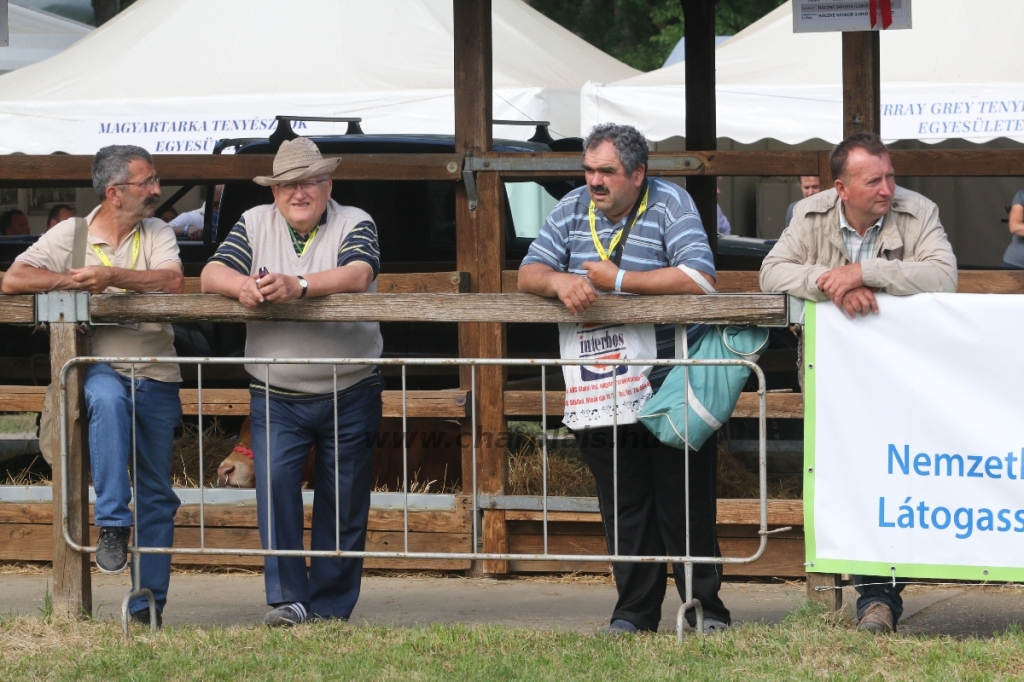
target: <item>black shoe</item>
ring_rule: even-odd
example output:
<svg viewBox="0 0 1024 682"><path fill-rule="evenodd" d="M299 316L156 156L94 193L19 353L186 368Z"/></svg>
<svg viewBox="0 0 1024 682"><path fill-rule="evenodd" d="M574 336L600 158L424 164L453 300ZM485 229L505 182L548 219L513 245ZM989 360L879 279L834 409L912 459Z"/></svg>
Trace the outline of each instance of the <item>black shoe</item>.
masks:
<svg viewBox="0 0 1024 682"><path fill-rule="evenodd" d="M143 625L147 627L151 627L150 611L148 606L141 610L130 614L130 622ZM156 625L157 629L162 628L162 613L158 610L156 613Z"/></svg>
<svg viewBox="0 0 1024 682"><path fill-rule="evenodd" d="M295 602L278 606L266 614L264 618L264 622L267 626L274 627L287 627L303 623L310 619L305 608L301 603Z"/></svg>
<svg viewBox="0 0 1024 682"><path fill-rule="evenodd" d="M95 562L100 571L109 574L118 574L124 571L128 565L127 549L132 529L129 525L125 527L100 527Z"/></svg>
<svg viewBox="0 0 1024 682"><path fill-rule="evenodd" d="M608 625L598 629L595 633L598 636L604 636L617 637L625 635L633 635L638 633L638 628L632 623L623 619L615 619Z"/></svg>

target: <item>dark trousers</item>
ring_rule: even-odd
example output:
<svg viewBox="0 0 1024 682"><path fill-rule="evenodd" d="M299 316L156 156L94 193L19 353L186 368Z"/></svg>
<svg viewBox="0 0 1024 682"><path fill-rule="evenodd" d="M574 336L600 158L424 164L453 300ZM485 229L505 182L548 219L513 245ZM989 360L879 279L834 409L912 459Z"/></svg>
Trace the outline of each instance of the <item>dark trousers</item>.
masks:
<svg viewBox="0 0 1024 682"><path fill-rule="evenodd" d="M333 399L316 402L296 402L271 398L268 416L263 393L254 391L250 410L260 536L263 548L302 550L304 513L301 488L303 468L311 448L315 447L315 486L310 549L363 551L365 544L372 480L374 444L381 422L383 379L375 375L339 393L337 413L338 468L335 474L335 425ZM308 571L304 557L265 557L265 583L267 603L272 606L295 602L302 603L310 614L326 618L348 619L360 594L362 559L311 557ZM270 484L267 479L267 420L270 424ZM271 492L272 514L268 515L268 486ZM336 484L338 504L335 508Z"/></svg>
<svg viewBox="0 0 1024 682"><path fill-rule="evenodd" d="M618 426L618 553L622 555L686 555L685 474L684 451L661 444L642 424ZM662 563L612 563L618 598L611 620L623 619L643 630L657 631L667 583L667 566ZM716 536L716 485L717 451L716 439L712 437L700 450L690 454L690 556L721 556ZM576 431L576 438L585 461L596 479L600 506L609 548L614 546L614 503L612 426ZM693 594L702 604L704 616L730 623L730 613L718 596L722 575L722 565L695 564L693 568ZM673 567L677 590L685 601L684 565L676 563ZM695 625L696 613L690 609L685 616L691 625Z"/></svg>
<svg viewBox="0 0 1024 682"><path fill-rule="evenodd" d="M864 612L870 604L877 602L883 603L892 610L894 626L896 625L903 612L903 603L901 595L905 585L899 582L893 586L891 577L879 576L864 576L854 575L854 582L855 588L859 596L857 602L857 614L858 618L862 617Z"/></svg>

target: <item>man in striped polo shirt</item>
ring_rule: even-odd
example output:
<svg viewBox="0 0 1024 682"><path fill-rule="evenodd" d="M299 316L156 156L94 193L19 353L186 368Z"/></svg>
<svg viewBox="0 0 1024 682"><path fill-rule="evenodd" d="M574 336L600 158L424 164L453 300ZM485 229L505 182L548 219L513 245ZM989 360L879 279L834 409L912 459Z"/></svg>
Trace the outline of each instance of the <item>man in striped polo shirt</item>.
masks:
<svg viewBox="0 0 1024 682"><path fill-rule="evenodd" d="M690 268L713 285L715 278L714 260L697 210L687 191L662 179L646 177L648 149L645 137L630 125L602 124L595 127L585 141L583 163L587 185L568 193L551 212L519 269L519 290L561 300L574 315L587 310L600 293L663 294L703 294L702 289L680 267ZM618 425L618 553L625 555L686 555L685 459L681 451L662 444L639 423ZM613 570L619 598L608 625L600 631L613 635L658 630L666 587L666 566L659 563L615 563ZM712 437L690 460L690 511L691 553L695 556L720 556L715 532L717 441ZM595 479L609 547L614 546L613 427L589 427L575 431L578 445ZM703 606L705 632L712 633L727 628L731 615L718 596L721 580L721 565L694 565L693 593ZM677 590L683 595L685 583L683 565L674 566ZM695 624L695 612L686 613L691 625Z"/></svg>
<svg viewBox="0 0 1024 682"><path fill-rule="evenodd" d="M315 448L316 465L311 550L364 550L369 508L374 442L381 422L383 380L372 360L381 357L382 341L378 323L300 322L247 323L246 356L256 358L368 358L367 365L245 365L252 378L250 413L260 535L264 549L295 550L303 549L302 471L311 448ZM300 298L375 291L380 259L376 229L370 216L358 208L343 206L331 199L332 183L330 176L340 159L323 159L315 144L306 137L284 142L274 159L274 176L254 178L256 183L271 187L275 202L246 211L202 272L202 291L234 297L247 307L285 304ZM362 559L311 558L308 573L304 557L268 557L264 560L267 603L274 608L263 619L268 626L287 626L311 619L348 619L360 593Z"/></svg>

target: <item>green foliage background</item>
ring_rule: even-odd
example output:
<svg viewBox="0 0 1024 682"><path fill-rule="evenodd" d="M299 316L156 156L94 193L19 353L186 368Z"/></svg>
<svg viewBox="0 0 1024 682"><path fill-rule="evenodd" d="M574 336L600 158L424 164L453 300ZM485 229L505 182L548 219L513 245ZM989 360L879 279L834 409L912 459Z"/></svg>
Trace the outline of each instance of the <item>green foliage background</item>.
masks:
<svg viewBox="0 0 1024 682"><path fill-rule="evenodd" d="M645 71L660 68L685 31L680 0L576 0L569 2L562 0L525 0L533 7L554 21L600 49L635 68ZM716 6L716 35L733 35L780 5L785 0L720 0Z"/></svg>

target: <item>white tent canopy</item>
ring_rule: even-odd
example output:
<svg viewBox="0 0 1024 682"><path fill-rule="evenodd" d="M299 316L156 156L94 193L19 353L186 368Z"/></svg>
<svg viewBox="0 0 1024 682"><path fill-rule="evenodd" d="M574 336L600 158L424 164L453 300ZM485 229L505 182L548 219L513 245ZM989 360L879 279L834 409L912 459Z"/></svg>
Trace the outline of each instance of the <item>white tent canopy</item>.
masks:
<svg viewBox="0 0 1024 682"><path fill-rule="evenodd" d="M953 137L980 143L1002 137L1024 142L1024 60L1020 55L1024 5L1020 0L923 0L913 4L913 29L882 32L880 39L881 67L882 136L888 140L919 140L932 143ZM842 138L842 90L841 35L837 33L792 33L792 2L787 2L716 49L717 135L746 144L770 137L792 145L816 138L835 143ZM681 63L614 83L600 84L596 79L582 89L581 130L603 121L630 122L655 141L685 135L685 66Z"/></svg>
<svg viewBox="0 0 1024 682"><path fill-rule="evenodd" d="M362 126L367 133L453 134L454 130L454 44L451 0L140 0L71 48L43 62L0 77L0 152L49 153L55 151L89 154L105 144L139 144L154 152L209 152L218 138L267 136L278 114L364 118ZM638 73L549 20L519 0L493 0L493 63L494 119L550 120L552 135L575 135L579 129L579 90L585 82L622 80ZM532 135L532 128L498 126L494 136L523 140ZM344 124L308 124L299 134L344 132Z"/></svg>
<svg viewBox="0 0 1024 682"><path fill-rule="evenodd" d="M8 7L9 35L10 39L8 47L0 47L0 73L13 71L46 59L62 51L92 31L92 27L47 13L10 3Z"/></svg>

